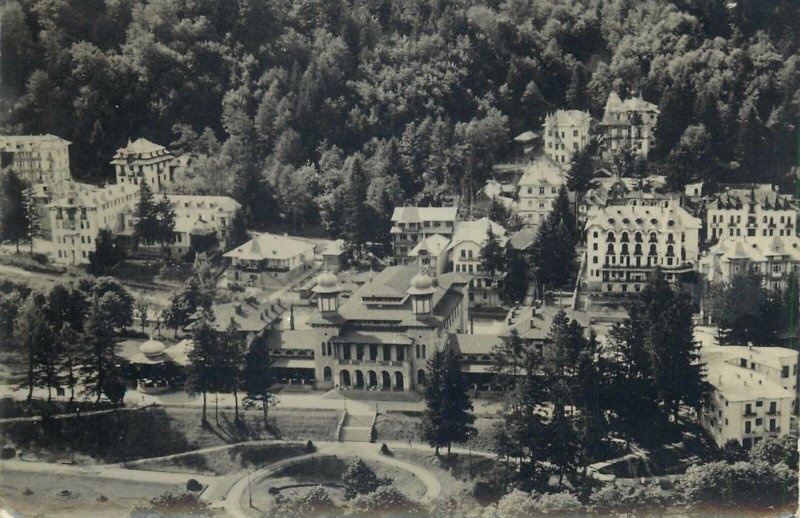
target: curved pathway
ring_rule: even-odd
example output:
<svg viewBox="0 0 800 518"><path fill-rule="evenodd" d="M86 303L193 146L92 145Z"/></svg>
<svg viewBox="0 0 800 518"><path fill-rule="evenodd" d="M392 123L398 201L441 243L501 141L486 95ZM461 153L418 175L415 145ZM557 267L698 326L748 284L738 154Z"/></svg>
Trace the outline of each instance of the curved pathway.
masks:
<svg viewBox="0 0 800 518"><path fill-rule="evenodd" d="M237 518L244 518L248 516L246 511L241 504L242 499L248 487L288 466L311 458L331 456L331 455L362 458L393 466L411 473L425 485L426 491L420 501L424 503L430 502L438 498L442 490L441 484L437 477L426 468L380 454L379 450L380 446L374 443L327 443L322 446L316 452L283 460L269 465L237 481L228 492L223 501L215 506L222 507L228 515Z"/></svg>

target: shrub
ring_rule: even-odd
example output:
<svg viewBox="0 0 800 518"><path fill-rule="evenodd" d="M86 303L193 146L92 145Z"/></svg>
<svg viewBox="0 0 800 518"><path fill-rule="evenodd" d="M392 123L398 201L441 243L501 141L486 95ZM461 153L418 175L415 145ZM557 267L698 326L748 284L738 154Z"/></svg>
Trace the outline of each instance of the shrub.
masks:
<svg viewBox="0 0 800 518"><path fill-rule="evenodd" d="M347 468L342 476L342 481L345 486L345 498L349 500L357 496L372 493L382 485L386 485L389 481L378 478L374 471L362 460L356 458Z"/></svg>
<svg viewBox="0 0 800 518"><path fill-rule="evenodd" d="M420 506L410 500L392 484L388 484L379 487L374 491L367 494L362 494L355 497L348 504L352 514L360 516L406 515L421 512Z"/></svg>
<svg viewBox="0 0 800 518"><path fill-rule="evenodd" d="M186 486L187 490L193 492L197 492L202 491L203 487L201 483L195 479L189 479Z"/></svg>
<svg viewBox="0 0 800 518"><path fill-rule="evenodd" d="M388 456L392 455L392 454L386 443L383 443L380 451L381 453Z"/></svg>
<svg viewBox="0 0 800 518"><path fill-rule="evenodd" d="M0 452L0 459L5 460L11 459L15 457L16 455L16 450L10 447L6 447L1 449Z"/></svg>
<svg viewBox="0 0 800 518"><path fill-rule="evenodd" d="M307 452L312 453L316 451L316 447L315 446L311 440L308 440L305 448Z"/></svg>

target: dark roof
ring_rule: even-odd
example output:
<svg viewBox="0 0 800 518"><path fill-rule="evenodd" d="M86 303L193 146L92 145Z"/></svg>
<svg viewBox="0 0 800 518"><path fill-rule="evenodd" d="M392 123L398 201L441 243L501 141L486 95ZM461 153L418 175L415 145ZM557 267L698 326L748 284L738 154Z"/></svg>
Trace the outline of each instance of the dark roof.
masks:
<svg viewBox="0 0 800 518"><path fill-rule="evenodd" d="M260 332L269 326L283 315L288 308L279 301L271 304L254 304L247 302L235 301L221 304L214 304L212 308L214 319L211 326L218 332L225 332L233 320L237 326L240 332ZM186 328L191 330L195 325L193 321Z"/></svg>

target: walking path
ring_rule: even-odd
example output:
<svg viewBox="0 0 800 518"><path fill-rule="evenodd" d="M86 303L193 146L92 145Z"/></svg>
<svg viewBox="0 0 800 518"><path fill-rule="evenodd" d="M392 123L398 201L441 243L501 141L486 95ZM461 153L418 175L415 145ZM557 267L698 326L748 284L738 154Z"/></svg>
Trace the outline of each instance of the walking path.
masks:
<svg viewBox="0 0 800 518"><path fill-rule="evenodd" d="M426 468L380 454L378 444L352 443L319 443L317 452L279 461L250 474L236 482L226 495L223 501L212 504L212 507L223 508L229 516L236 518L244 518L248 516L247 512L242 506L242 500L246 490L253 485L292 464L313 458L331 456L357 457L383 463L410 472L425 485L426 491L419 501L423 503L428 503L438 498L442 490L441 484L437 477Z"/></svg>

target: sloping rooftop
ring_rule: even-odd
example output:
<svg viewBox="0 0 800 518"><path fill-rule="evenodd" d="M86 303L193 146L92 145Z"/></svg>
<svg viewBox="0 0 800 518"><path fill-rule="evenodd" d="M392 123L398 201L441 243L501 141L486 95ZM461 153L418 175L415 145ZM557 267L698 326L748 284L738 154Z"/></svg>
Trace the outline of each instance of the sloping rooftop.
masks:
<svg viewBox="0 0 800 518"><path fill-rule="evenodd" d="M461 243L469 241L482 246L486 241L488 237L488 232L490 228L502 246L507 240L505 228L485 217L478 220L470 221L461 221L456 224L455 231L449 248L452 248Z"/></svg>
<svg viewBox="0 0 800 518"><path fill-rule="evenodd" d="M224 257L236 258L246 260L261 260L265 259L286 260L303 254L314 249L314 245L307 242L286 236L264 233L256 233L252 239L246 243L224 254Z"/></svg>
<svg viewBox="0 0 800 518"><path fill-rule="evenodd" d="M411 257L417 257L421 252L425 252L431 256L437 256L446 249L451 240L439 234L434 234L420 241L408 254Z"/></svg>
<svg viewBox="0 0 800 518"><path fill-rule="evenodd" d="M67 146L72 143L55 135L49 134L44 135L0 135L0 151L9 152L13 152L37 148L50 148L62 146Z"/></svg>
<svg viewBox="0 0 800 518"><path fill-rule="evenodd" d="M478 334L473 334L451 333L449 344L457 354L468 355L486 355L491 354L494 348L503 341L498 335Z"/></svg>
<svg viewBox="0 0 800 518"><path fill-rule="evenodd" d="M427 221L455 221L457 218L457 207L416 207L406 206L404 207L396 207L393 212L391 220L397 223L417 223Z"/></svg>
<svg viewBox="0 0 800 518"><path fill-rule="evenodd" d="M221 212L232 212L239 209L242 205L235 200L227 196L212 196L190 195L178 195L168 194L167 197L174 206L176 211L199 210Z"/></svg>
<svg viewBox="0 0 800 518"><path fill-rule="evenodd" d="M751 401L761 399L782 399L789 398L794 399L795 394L789 390L782 387L762 374L753 370L736 366L726 362L715 361L706 364L706 380L729 401Z"/></svg>
<svg viewBox="0 0 800 518"><path fill-rule="evenodd" d="M631 205L616 205L614 206L601 208L592 213L586 224L586 229L593 227L598 227L609 230L641 229L652 230L663 230L700 229L701 221L681 207L670 207Z"/></svg>
<svg viewBox="0 0 800 518"><path fill-rule="evenodd" d="M537 230L533 228L528 227L520 230L511 235L508 242L509 246L517 250L524 250L531 246L535 240L537 234Z"/></svg>
<svg viewBox="0 0 800 518"><path fill-rule="evenodd" d="M722 262L744 259L755 262L765 261L768 257L787 256L794 260L800 261L800 236L746 236L744 237L723 237L707 251L707 256Z"/></svg>
<svg viewBox="0 0 800 518"><path fill-rule="evenodd" d="M591 116L588 112L577 110L558 110L546 116L544 124L545 127L551 126L562 127L579 127L584 126L588 127L591 121Z"/></svg>
<svg viewBox="0 0 800 518"><path fill-rule="evenodd" d="M525 167L524 172L518 182L519 186L536 185L541 185L546 184L552 186L560 186L567 183L567 175L558 165L546 156L543 156L536 159L529 165Z"/></svg>
<svg viewBox="0 0 800 518"><path fill-rule="evenodd" d="M549 334L554 318L562 308L570 321L574 319L585 328L592 322L587 314L570 309L552 306L545 306L537 309L531 306L524 306L517 308L512 308L506 316L503 327L500 332L499 336L508 336L514 329L523 340L545 340Z"/></svg>
<svg viewBox="0 0 800 518"><path fill-rule="evenodd" d="M711 204L711 208L715 208L719 210L737 210L752 204L760 206L767 210L791 210L795 208L795 203L791 195L785 194L781 194L769 184L757 185L748 188L731 188L717 195Z"/></svg>
<svg viewBox="0 0 800 518"><path fill-rule="evenodd" d="M431 315L415 315L412 310L410 298L406 295L411 279L420 272L416 266L390 266L376 275L368 282L354 291L348 299L342 302L337 312L323 314L316 311L309 319L309 324L344 324L348 321L372 321L402 326L436 327L449 316L463 299L462 292L450 288L455 284L464 284L468 282L462 276L444 275L437 277L432 299L433 311Z"/></svg>
<svg viewBox="0 0 800 518"><path fill-rule="evenodd" d="M292 330L270 330L267 334L266 341L268 349L272 350L277 349L307 349L316 350L317 344L317 333L314 329Z"/></svg>

